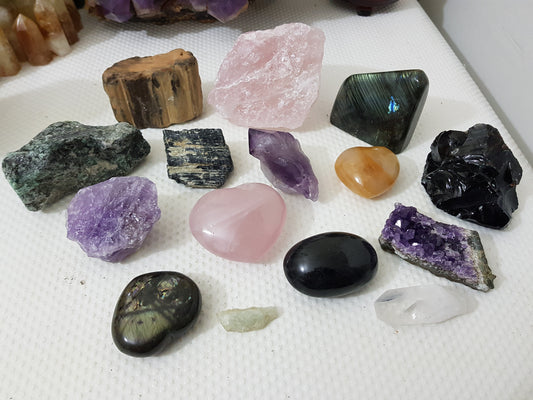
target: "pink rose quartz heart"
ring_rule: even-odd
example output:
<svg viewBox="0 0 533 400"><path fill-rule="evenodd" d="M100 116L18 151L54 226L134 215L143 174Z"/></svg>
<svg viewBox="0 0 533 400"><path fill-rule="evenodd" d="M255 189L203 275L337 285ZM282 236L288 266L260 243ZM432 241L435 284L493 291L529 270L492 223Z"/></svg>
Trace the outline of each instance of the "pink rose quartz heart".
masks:
<svg viewBox="0 0 533 400"><path fill-rule="evenodd" d="M214 254L230 260L245 262L256 262L270 249L277 239L285 222L286 208L284 201L277 191L267 185L258 183L250 183L231 188L216 189L203 196L195 205L190 213L189 222L192 234L201 245Z"/></svg>

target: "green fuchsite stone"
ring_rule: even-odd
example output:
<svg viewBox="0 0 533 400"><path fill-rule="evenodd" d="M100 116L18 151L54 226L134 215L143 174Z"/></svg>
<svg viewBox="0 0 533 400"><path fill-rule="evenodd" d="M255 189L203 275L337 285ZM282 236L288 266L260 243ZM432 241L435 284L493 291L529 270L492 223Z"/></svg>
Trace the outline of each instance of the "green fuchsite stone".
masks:
<svg viewBox="0 0 533 400"><path fill-rule="evenodd" d="M424 105L429 89L429 83L428 78L422 69L386 72L357 74L352 75L345 80L338 93L332 110L330 120L332 124L352 135L374 146L384 146L398 154L406 148L412 136Z"/></svg>
<svg viewBox="0 0 533 400"><path fill-rule="evenodd" d="M131 356L144 357L156 354L162 350L175 339L179 338L192 327L198 316L201 306L201 295L198 287L192 279L178 272L170 271L161 271L144 274L133 279L124 289L117 303L112 320L112 336L115 344L119 350Z"/></svg>
<svg viewBox="0 0 533 400"><path fill-rule="evenodd" d="M38 211L54 203L63 197L80 189L106 180L112 177L127 175L144 160L150 151L150 146L139 130L128 123L120 123L109 126L89 126L72 121L54 123L41 132L28 143L16 151L8 153L2 163L2 168L6 178L26 207L32 211Z"/></svg>

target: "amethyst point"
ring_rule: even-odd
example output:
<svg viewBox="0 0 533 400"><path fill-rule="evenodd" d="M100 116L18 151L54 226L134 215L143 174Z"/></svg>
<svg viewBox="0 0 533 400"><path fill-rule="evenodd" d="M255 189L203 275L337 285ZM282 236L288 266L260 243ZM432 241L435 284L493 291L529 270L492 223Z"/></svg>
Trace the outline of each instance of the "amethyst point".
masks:
<svg viewBox="0 0 533 400"><path fill-rule="evenodd" d="M478 290L485 291L494 288L493 281L496 277L488 266L479 234L475 231L435 221L417 211L415 207L407 207L397 203L386 222L379 238L380 245L386 251L396 254L410 263L426 269L434 274L463 284Z"/></svg>
<svg viewBox="0 0 533 400"><path fill-rule="evenodd" d="M289 132L249 129L249 153L260 160L261 169L269 181L277 188L289 194L300 194L313 201L317 201L319 192L318 185L318 181L313 171L309 158L304 154L298 141Z"/></svg>

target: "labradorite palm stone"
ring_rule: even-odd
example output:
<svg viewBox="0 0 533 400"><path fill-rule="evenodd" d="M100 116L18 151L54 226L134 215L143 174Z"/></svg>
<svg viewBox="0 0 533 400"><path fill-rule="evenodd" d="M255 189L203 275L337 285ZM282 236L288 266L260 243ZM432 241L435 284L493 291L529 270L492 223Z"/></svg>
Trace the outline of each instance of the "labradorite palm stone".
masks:
<svg viewBox="0 0 533 400"><path fill-rule="evenodd" d="M429 83L428 78L422 69L386 72L357 74L352 75L345 80L338 93L332 110L330 120L332 124L352 135L374 146L384 146L398 154L406 148L412 136L424 105L429 89Z"/></svg>
<svg viewBox="0 0 533 400"><path fill-rule="evenodd" d="M201 296L198 286L188 277L180 273L171 271L163 271L149 273L136 277L126 286L117 303L112 322L112 337L119 350L131 356L144 357L158 353L174 340L182 336L195 322L199 313L201 305Z"/></svg>
<svg viewBox="0 0 533 400"><path fill-rule="evenodd" d="M54 203L63 197L80 189L106 180L112 177L127 175L144 160L150 151L150 146L138 129L125 122L109 126L87 126L74 121L53 123L18 150L7 154L2 163L2 168L6 178L26 207L32 211L38 211Z"/></svg>

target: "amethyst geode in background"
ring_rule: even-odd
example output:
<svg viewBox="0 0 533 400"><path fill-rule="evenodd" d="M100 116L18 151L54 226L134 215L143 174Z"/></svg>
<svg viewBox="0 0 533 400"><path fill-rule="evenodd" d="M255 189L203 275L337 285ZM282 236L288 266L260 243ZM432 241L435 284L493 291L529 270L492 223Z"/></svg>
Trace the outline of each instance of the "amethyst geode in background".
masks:
<svg viewBox="0 0 533 400"><path fill-rule="evenodd" d="M493 281L496 277L489 268L479 235L476 231L466 229L453 225L438 222L418 212L415 207L410 207L397 203L386 222L379 238L379 243L384 250L397 255L409 262L425 269L436 275L461 283L478 290L485 291L494 288Z"/></svg>
<svg viewBox="0 0 533 400"><path fill-rule="evenodd" d="M118 22L125 22L131 20L138 20L164 22L172 22L180 20L194 19L206 21L217 20L224 22L234 19L243 11L247 9L248 5L252 0L88 0L87 2L90 13Z"/></svg>
<svg viewBox="0 0 533 400"><path fill-rule="evenodd" d="M454 216L492 228L502 228L510 221L511 215L518 207L516 188L521 179L522 169L519 163L505 143L497 129L487 124L478 124L465 131L444 131L436 137L431 146L431 151L428 155L421 182L434 204L439 208Z"/></svg>
<svg viewBox="0 0 533 400"><path fill-rule="evenodd" d="M289 132L258 130L249 128L249 153L260 160L260 165L263 172L269 181L277 188L289 194L300 194L313 201L317 201L319 192L318 185L318 181L313 171L309 158L304 154L298 141Z"/></svg>
<svg viewBox="0 0 533 400"><path fill-rule="evenodd" d="M159 220L161 212L157 204L157 192L155 184L145 177L115 177L101 183L81 189L75 196L69 205L67 217L67 237L72 240L78 242L80 246L89 256L112 262L119 262L139 249L155 223Z"/></svg>

